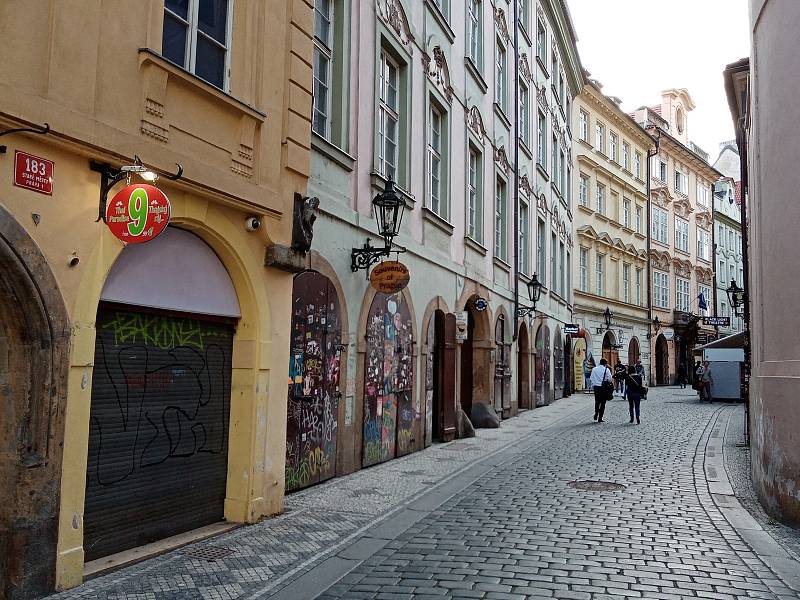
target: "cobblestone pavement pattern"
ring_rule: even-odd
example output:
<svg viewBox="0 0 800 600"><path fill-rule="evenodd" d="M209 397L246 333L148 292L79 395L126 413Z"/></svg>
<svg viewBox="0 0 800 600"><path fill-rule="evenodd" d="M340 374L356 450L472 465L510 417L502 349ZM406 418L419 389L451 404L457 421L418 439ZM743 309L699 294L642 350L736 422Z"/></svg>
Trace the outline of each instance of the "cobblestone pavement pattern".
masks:
<svg viewBox="0 0 800 600"><path fill-rule="evenodd" d="M733 409L699 403L686 392L654 393L652 399L643 403L643 425L628 425L627 403L610 402L603 425L592 422L590 410L562 425L554 439L512 462L502 465L435 510L319 596L320 600L372 598L392 599L477 598L545 598L602 600L633 598L664 600L684 598L731 599L798 598L741 539L715 507L703 476L704 452L712 424ZM599 480L625 485L622 491L579 491L568 484L581 480Z"/></svg>

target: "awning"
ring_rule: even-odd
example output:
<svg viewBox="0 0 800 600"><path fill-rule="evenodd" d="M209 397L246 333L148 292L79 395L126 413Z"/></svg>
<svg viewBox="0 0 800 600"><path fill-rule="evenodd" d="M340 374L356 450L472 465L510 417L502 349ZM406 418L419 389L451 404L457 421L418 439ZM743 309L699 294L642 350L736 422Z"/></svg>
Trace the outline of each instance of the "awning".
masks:
<svg viewBox="0 0 800 600"><path fill-rule="evenodd" d="M722 349L726 348L739 349L744 347L744 332L739 332L714 341L699 347L694 348L695 351L699 350L716 348L714 349Z"/></svg>

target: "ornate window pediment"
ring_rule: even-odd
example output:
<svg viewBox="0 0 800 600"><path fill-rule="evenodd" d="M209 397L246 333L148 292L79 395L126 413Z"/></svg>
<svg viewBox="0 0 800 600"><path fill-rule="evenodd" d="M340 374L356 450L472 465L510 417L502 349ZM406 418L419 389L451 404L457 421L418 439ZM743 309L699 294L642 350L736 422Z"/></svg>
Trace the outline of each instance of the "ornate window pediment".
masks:
<svg viewBox="0 0 800 600"><path fill-rule="evenodd" d="M545 195L542 193L540 193L537 205L539 209L548 214L549 210L549 209L547 201Z"/></svg>
<svg viewBox="0 0 800 600"><path fill-rule="evenodd" d="M682 198L679 198L673 202L673 206L675 214L682 217L688 217L694 210L691 206L688 201Z"/></svg>
<svg viewBox="0 0 800 600"><path fill-rule="evenodd" d="M494 158L497 164L503 171L507 173L511 171L511 166L504 146L500 146L495 149Z"/></svg>
<svg viewBox="0 0 800 600"><path fill-rule="evenodd" d="M409 22L400 0L376 0L378 13L383 21L396 33L398 38L403 45L407 47L409 53L413 53L413 47L412 43L414 39Z"/></svg>
<svg viewBox="0 0 800 600"><path fill-rule="evenodd" d="M546 86L542 85L537 88L537 101L546 112L549 111L549 105L547 99Z"/></svg>
<svg viewBox="0 0 800 600"><path fill-rule="evenodd" d="M676 257L672 260L672 264L674 268L676 275L687 279L691 277L692 265L690 261L684 260Z"/></svg>
<svg viewBox="0 0 800 600"><path fill-rule="evenodd" d="M667 208L671 200L669 193L664 187L659 189L655 189L651 191L653 204L661 208Z"/></svg>
<svg viewBox="0 0 800 600"><path fill-rule="evenodd" d="M520 188L523 192L528 198L532 197L534 193L529 179L527 175L521 175L520 180Z"/></svg>
<svg viewBox="0 0 800 600"><path fill-rule="evenodd" d="M695 266L695 271L697 274L698 281L701 283L705 283L710 284L713 282L713 272L711 269L699 266Z"/></svg>
<svg viewBox="0 0 800 600"><path fill-rule="evenodd" d="M453 90L450 79L450 74L445 55L440 46L436 46L433 50L433 59L426 53L422 53L422 59L425 70L428 76L431 80L442 92L450 104L453 100Z"/></svg>
<svg viewBox="0 0 800 600"><path fill-rule="evenodd" d="M519 70L521 75L526 82L530 84L532 80L532 75L526 52L520 55L520 59Z"/></svg>
<svg viewBox="0 0 800 600"><path fill-rule="evenodd" d="M499 7L495 9L495 22L497 30L500 35L505 42L508 43L511 41L506 21L505 12L503 9Z"/></svg>
<svg viewBox="0 0 800 600"><path fill-rule="evenodd" d="M467 125L479 138L483 142L486 136L486 130L482 116L477 106L473 105L467 113Z"/></svg>
<svg viewBox="0 0 800 600"><path fill-rule="evenodd" d="M651 250L650 255L651 261L654 267L664 271L669 271L672 259L668 251Z"/></svg>

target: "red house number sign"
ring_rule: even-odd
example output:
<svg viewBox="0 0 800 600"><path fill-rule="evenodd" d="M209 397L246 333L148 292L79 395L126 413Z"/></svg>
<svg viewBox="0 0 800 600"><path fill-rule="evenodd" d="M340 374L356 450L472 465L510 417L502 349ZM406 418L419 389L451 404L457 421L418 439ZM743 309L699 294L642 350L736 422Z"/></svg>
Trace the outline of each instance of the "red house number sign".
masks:
<svg viewBox="0 0 800 600"><path fill-rule="evenodd" d="M154 186L146 184L128 185L118 192L108 204L106 210L106 225L117 238L126 243L142 243L152 240L166 228L171 216L171 205L165 194L159 189Z"/></svg>
<svg viewBox="0 0 800 600"><path fill-rule="evenodd" d="M14 185L21 187L52 196L53 186L53 180L54 162L43 158L39 157L17 150L15 153L15 172Z"/></svg>

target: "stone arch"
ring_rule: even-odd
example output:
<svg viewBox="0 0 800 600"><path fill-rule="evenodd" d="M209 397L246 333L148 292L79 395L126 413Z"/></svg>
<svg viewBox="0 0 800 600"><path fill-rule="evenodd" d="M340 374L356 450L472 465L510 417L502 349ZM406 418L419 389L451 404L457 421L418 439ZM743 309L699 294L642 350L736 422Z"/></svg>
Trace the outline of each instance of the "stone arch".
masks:
<svg viewBox="0 0 800 600"><path fill-rule="evenodd" d="M636 362L640 359L640 344L637 336L633 336L629 341L627 358L627 362L629 366L635 366Z"/></svg>
<svg viewBox="0 0 800 600"><path fill-rule="evenodd" d="M602 344L602 358L605 358L609 366L613 367L616 363L618 359L618 353L614 347L617 343L616 337L613 331L609 330L604 333Z"/></svg>
<svg viewBox="0 0 800 600"><path fill-rule="evenodd" d="M543 406L549 404L552 398L551 382L552 352L549 328L546 321L542 320L540 323L535 335L535 363L536 367L535 372L536 406Z"/></svg>
<svg viewBox="0 0 800 600"><path fill-rule="evenodd" d="M450 432L443 432L443 422L444 415L442 403L450 401L454 412L457 400L455 393L451 398L443 397L444 382L445 346L445 318L454 318L449 313L446 301L440 296L435 296L428 304L423 314L421 331L423 336L419 343L420 351L421 381L419 397L419 405L424 416L424 445L428 446L438 439L444 441L450 437ZM453 386L455 378L455 365L448 364L447 383L448 387Z"/></svg>
<svg viewBox="0 0 800 600"><path fill-rule="evenodd" d="M512 408L511 380L513 371L511 355L513 329L514 325L509 318L505 306L501 305L496 311L493 336L494 344L494 377L493 398L495 410L505 418L511 416Z"/></svg>
<svg viewBox="0 0 800 600"><path fill-rule="evenodd" d="M518 332L517 343L517 405L519 409L527 409L532 408L533 404L532 399L532 391L530 378L532 353L530 343L530 338L527 324L525 320L521 320Z"/></svg>
<svg viewBox="0 0 800 600"><path fill-rule="evenodd" d="M12 599L37 597L53 590L55 585L56 557L60 486L62 478L62 447L64 439L70 333L70 321L56 279L38 246L12 214L0 205L0 366L0 396L3 400L3 412L0 421L0 524L0 597Z"/></svg>
<svg viewBox="0 0 800 600"><path fill-rule="evenodd" d="M342 314L340 316L342 328L342 344L349 347L350 339L349 313L346 296L337 273L333 267L325 257L317 251L312 249L307 253L306 260L306 268L320 273L329 279L333 285L337 294ZM343 361L342 379L346 381L345 361Z"/></svg>
<svg viewBox="0 0 800 600"><path fill-rule="evenodd" d="M564 397L565 387L565 373L566 367L564 363L565 358L564 353L563 338L560 325L556 325L553 336L553 377L554 399L558 399Z"/></svg>
<svg viewBox="0 0 800 600"><path fill-rule="evenodd" d="M479 312L475 307L475 301L480 297L489 300L489 291L473 281L466 281L462 294L456 305L460 310L468 312L468 337L459 346L459 354L456 361L459 366L459 397L461 408L467 416L471 417L473 403L491 404L492 396L492 370L491 352L494 347L493 319L490 306Z"/></svg>

